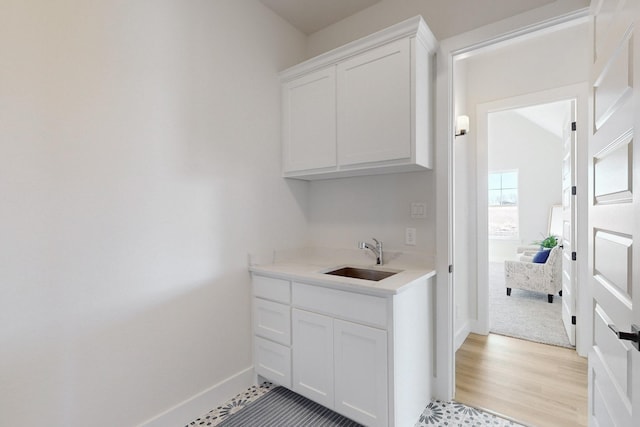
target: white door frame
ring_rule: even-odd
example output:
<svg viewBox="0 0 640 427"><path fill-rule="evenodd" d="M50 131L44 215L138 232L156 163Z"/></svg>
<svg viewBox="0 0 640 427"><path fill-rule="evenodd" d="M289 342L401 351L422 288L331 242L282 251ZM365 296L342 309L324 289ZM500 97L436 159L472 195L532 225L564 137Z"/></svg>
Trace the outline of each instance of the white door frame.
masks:
<svg viewBox="0 0 640 427"><path fill-rule="evenodd" d="M434 397L444 400L452 400L455 393L454 308L454 294L453 277L448 266L453 265L452 235L453 231L452 178L453 164L452 148L454 137L453 60L481 49L536 32L584 19L588 16L588 8L576 9L576 2L569 0L559 0L550 4L499 22L441 41L437 55L436 92L436 133L435 137L436 175L436 261L437 283L435 293L438 308L435 325L435 360Z"/></svg>
<svg viewBox="0 0 640 427"><path fill-rule="evenodd" d="M490 329L489 320L488 248L487 212L488 208L487 188L488 162L488 117L489 113L559 101L576 99L577 108L577 160L577 202L578 218L576 226L577 236L581 237L577 245L577 283L586 285L579 288L576 293L576 316L579 320L576 336L576 350L581 356L586 357L591 347L592 318L592 310L589 304L591 295L588 291L587 280L588 226L587 222L588 200L587 196L588 180L587 160L588 120L588 86L586 82L581 84L570 85L481 104L477 106L476 140L477 158L477 222L478 302L477 309L478 317L477 324L471 323L471 331L480 334L488 334Z"/></svg>

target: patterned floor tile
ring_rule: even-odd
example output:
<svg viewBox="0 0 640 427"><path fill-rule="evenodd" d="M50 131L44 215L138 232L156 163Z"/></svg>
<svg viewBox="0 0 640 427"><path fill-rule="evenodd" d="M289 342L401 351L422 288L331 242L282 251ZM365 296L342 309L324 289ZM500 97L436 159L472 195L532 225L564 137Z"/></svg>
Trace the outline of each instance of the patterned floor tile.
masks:
<svg viewBox="0 0 640 427"><path fill-rule="evenodd" d="M222 405L217 407L201 417L193 421L184 427L205 426L216 426L229 416L241 410L248 404L254 401L268 392L274 387L271 383L266 382L258 386L252 386L244 392L237 395Z"/></svg>
<svg viewBox="0 0 640 427"><path fill-rule="evenodd" d="M415 426L416 427L465 427L469 426L478 427L490 426L495 427L525 427L511 421L457 402L446 402L435 400L428 404Z"/></svg>

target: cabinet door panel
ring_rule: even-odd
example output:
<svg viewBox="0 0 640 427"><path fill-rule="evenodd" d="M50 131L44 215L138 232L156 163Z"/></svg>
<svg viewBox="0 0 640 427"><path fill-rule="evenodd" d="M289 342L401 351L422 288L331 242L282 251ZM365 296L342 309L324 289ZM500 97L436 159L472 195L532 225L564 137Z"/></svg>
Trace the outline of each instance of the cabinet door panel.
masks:
<svg viewBox="0 0 640 427"><path fill-rule="evenodd" d="M403 39L364 53L338 65L338 157L340 165L352 165L362 163L411 158L411 72L410 39Z"/></svg>
<svg viewBox="0 0 640 427"><path fill-rule="evenodd" d="M373 328L349 322L334 320L335 405L335 410L367 426L388 426L387 340L386 331Z"/></svg>
<svg viewBox="0 0 640 427"><path fill-rule="evenodd" d="M293 326L293 390L298 393L327 407L333 409L334 405L333 358L333 318L299 310L293 308L292 313Z"/></svg>
<svg viewBox="0 0 640 427"><path fill-rule="evenodd" d="M336 106L335 65L283 84L283 151L284 173L288 172L331 167L336 167Z"/></svg>

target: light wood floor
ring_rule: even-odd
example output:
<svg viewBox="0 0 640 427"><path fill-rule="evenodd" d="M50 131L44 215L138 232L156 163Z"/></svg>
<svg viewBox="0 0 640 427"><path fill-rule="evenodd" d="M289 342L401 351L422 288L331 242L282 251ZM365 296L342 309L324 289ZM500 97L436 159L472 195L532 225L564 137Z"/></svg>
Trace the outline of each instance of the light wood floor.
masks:
<svg viewBox="0 0 640 427"><path fill-rule="evenodd" d="M486 336L471 334L456 353L456 401L482 409L486 409L531 426L587 426L587 359L581 357L572 349L550 346L493 334Z"/></svg>

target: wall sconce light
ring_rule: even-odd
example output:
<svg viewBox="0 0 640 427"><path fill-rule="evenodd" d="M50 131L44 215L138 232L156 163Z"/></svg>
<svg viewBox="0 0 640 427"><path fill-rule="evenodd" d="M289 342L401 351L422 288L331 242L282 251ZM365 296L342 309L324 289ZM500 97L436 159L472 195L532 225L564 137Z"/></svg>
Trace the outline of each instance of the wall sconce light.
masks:
<svg viewBox="0 0 640 427"><path fill-rule="evenodd" d="M465 115L462 115L457 117L456 124L456 130L455 137L461 136L467 134L469 130L469 117Z"/></svg>

